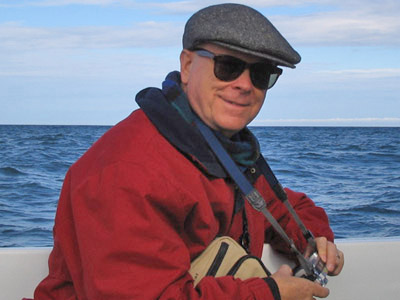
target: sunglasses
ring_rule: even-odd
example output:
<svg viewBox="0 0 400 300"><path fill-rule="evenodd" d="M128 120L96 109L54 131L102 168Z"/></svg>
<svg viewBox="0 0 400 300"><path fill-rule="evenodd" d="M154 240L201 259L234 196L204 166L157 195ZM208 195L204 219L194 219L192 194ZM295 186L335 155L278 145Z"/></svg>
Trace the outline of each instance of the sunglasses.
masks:
<svg viewBox="0 0 400 300"><path fill-rule="evenodd" d="M254 86L259 89L266 90L274 86L278 78L282 73L282 69L279 68L265 62L248 63L236 57L228 55L217 55L205 49L196 49L195 51L199 56L214 59L214 75L220 80L228 82L234 80L240 76L245 69L249 68L251 81Z"/></svg>

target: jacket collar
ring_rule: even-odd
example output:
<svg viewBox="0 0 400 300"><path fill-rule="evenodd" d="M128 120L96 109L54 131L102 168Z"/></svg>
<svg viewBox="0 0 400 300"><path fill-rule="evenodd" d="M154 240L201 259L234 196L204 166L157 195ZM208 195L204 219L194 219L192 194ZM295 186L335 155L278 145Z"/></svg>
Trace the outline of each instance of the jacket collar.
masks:
<svg viewBox="0 0 400 300"><path fill-rule="evenodd" d="M195 163L202 171L211 176L219 178L226 178L227 175L224 169L220 164L214 154L209 148L207 144L198 130L193 124L187 122L182 116L171 104L169 99L173 98L178 91L173 88L173 84L169 84L169 81L180 83L180 73L176 71L169 73L163 85L163 89L153 88L148 88L139 92L136 97L136 101L140 107L162 135L181 152Z"/></svg>

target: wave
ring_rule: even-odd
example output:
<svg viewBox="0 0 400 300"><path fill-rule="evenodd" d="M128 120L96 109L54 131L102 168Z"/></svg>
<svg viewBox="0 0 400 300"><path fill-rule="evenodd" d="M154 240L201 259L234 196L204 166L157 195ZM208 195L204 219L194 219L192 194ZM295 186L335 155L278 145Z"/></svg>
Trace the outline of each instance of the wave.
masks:
<svg viewBox="0 0 400 300"><path fill-rule="evenodd" d="M370 152L366 154L366 155L374 157L381 158L390 159L395 161L400 162L400 154L395 153L381 152Z"/></svg>
<svg viewBox="0 0 400 300"><path fill-rule="evenodd" d="M0 170L0 174L8 176L16 176L21 175L25 175L27 174L21 171L16 168L12 167L1 167Z"/></svg>
<svg viewBox="0 0 400 300"><path fill-rule="evenodd" d="M353 214L353 215L358 212L365 213L371 213L389 216L390 215L399 215L400 217L400 210L392 208L378 207L374 205L373 205L365 204L367 205L354 206L349 208L341 209L334 209L342 215Z"/></svg>

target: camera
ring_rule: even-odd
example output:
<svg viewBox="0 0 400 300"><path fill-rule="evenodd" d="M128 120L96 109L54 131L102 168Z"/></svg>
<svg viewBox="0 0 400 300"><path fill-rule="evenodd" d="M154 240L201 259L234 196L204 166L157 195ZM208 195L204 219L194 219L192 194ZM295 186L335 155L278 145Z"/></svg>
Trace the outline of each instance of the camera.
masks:
<svg viewBox="0 0 400 300"><path fill-rule="evenodd" d="M314 281L318 283L322 286L326 285L328 281L327 276L327 269L325 264L316 252L314 252L306 259L307 263L306 267L301 266L296 267L293 271L294 276L308 279L309 280Z"/></svg>

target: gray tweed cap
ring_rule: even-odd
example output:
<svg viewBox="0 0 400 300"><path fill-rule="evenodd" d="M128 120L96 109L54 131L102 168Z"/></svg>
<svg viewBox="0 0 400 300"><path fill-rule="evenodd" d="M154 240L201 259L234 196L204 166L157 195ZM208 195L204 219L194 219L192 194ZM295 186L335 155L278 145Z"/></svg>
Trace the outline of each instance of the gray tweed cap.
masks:
<svg viewBox="0 0 400 300"><path fill-rule="evenodd" d="M215 5L204 8L197 12L187 21L184 32L183 39L183 48L192 50L204 43L211 43L244 53L267 59L276 64L293 68L295 68L295 64L299 63L301 59L300 55L293 49L287 41L271 23L267 18L257 11L245 5L228 3L230 4L225 4Z"/></svg>

